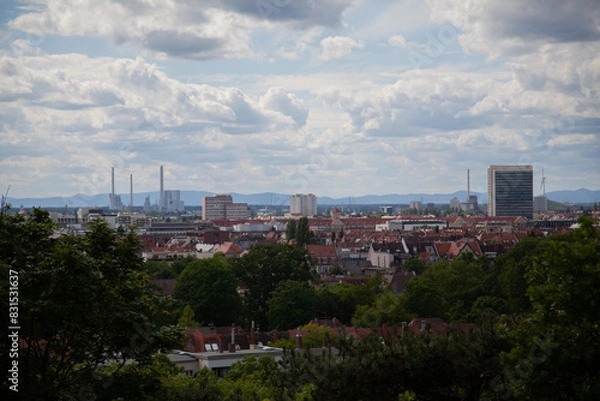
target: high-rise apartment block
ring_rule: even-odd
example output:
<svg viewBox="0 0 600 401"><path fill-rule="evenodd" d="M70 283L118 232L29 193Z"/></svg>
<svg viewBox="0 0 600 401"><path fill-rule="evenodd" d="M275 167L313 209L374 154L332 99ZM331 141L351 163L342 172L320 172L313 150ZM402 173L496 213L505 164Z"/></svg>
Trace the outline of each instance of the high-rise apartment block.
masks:
<svg viewBox="0 0 600 401"><path fill-rule="evenodd" d="M295 194L290 197L290 214L298 216L308 216L308 217L317 215L317 198L314 194L308 193L310 194Z"/></svg>
<svg viewBox="0 0 600 401"><path fill-rule="evenodd" d="M216 195L211 197L204 197L202 204L203 209L202 212L203 220L240 220L247 219L249 215L248 203L233 203L232 195Z"/></svg>
<svg viewBox="0 0 600 401"><path fill-rule="evenodd" d="M530 165L511 165L503 166L493 165L488 167L488 206L487 208L489 216L523 216L529 219L533 219L533 167Z"/></svg>
<svg viewBox="0 0 600 401"><path fill-rule="evenodd" d="M167 212L172 212L183 211L185 210L184 206L184 202L180 200L180 190L164 190L164 201L166 209L164 210Z"/></svg>

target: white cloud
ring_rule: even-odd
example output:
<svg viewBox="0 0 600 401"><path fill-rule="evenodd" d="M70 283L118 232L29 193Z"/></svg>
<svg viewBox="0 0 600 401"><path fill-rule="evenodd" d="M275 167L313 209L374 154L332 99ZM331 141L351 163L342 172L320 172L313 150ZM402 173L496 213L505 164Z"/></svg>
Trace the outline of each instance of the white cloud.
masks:
<svg viewBox="0 0 600 401"><path fill-rule="evenodd" d="M395 47L404 48L404 49L408 48L408 45L405 38L401 35L397 34L398 35L394 35L388 39L389 46L390 45Z"/></svg>
<svg viewBox="0 0 600 401"><path fill-rule="evenodd" d="M319 59L326 61L340 59L348 56L352 53L353 49L359 49L364 47L364 43L355 40L349 37L336 36L334 37L328 37L320 41L321 48L321 52L319 55Z"/></svg>
<svg viewBox="0 0 600 401"><path fill-rule="evenodd" d="M598 38L598 7L593 0L568 0L557 14L546 2L430 0L428 4L413 0L395 3L340 0L265 1L273 7L260 10L254 1L232 0L182 1L51 0L15 7L15 18L3 26L9 34L0 34L0 186L7 182L29 195L107 192L108 166L136 176L136 191L156 189L157 165L165 164L171 188L247 192L277 191L286 192L311 191L321 195L357 195L368 193L451 191L464 187L464 177L445 172L471 168L474 185L485 189L485 167L492 162L545 164L552 181L582 188L600 180L598 158L600 115L600 42ZM433 62L411 68L410 57L414 52L429 56ZM442 49L432 47L437 39Z"/></svg>
<svg viewBox="0 0 600 401"><path fill-rule="evenodd" d="M190 2L141 0L130 2L123 2L115 0L79 0L75 1L49 0L46 4L41 4L33 11L22 14L9 23L9 27L35 35L85 36L106 38L116 45L129 45L138 47L147 55L159 58L182 58L200 60L256 57L250 43L253 30L278 26L308 31L314 27L339 27L342 12L351 4L349 0L305 1L301 2L279 1L271 3L265 1L249 2L241 0Z"/></svg>

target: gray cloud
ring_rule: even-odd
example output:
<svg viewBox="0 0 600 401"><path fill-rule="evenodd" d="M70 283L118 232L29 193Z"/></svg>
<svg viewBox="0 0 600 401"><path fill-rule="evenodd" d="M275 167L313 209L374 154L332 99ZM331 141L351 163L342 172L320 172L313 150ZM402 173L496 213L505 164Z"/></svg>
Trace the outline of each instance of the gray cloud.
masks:
<svg viewBox="0 0 600 401"><path fill-rule="evenodd" d="M188 32L179 32L175 30L161 30L159 31L153 31L147 34L143 41L145 47L154 51L165 53L175 57L184 57L201 60L204 59L218 58L218 49L224 45L224 40L220 38L198 36L194 33Z"/></svg>
<svg viewBox="0 0 600 401"><path fill-rule="evenodd" d="M594 0L535 0L524 2L517 0L505 1L492 3L486 14L481 16L486 20L487 29L491 36L507 38L518 38L526 41L539 40L560 42L591 41L600 39L600 3Z"/></svg>
<svg viewBox="0 0 600 401"><path fill-rule="evenodd" d="M340 26L342 22L342 14L351 4L352 0L304 0L300 1L292 0L219 0L210 2L215 6L230 10L250 16L254 18L276 22L281 22L290 24L296 29L303 29L315 26L323 26L331 28L336 28Z"/></svg>

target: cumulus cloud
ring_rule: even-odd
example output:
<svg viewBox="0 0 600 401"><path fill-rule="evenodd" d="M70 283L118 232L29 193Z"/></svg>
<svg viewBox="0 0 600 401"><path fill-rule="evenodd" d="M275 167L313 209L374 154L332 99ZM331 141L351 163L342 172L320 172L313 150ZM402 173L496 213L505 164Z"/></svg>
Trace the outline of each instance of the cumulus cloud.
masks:
<svg viewBox="0 0 600 401"><path fill-rule="evenodd" d="M281 87L271 88L261 96L250 96L238 88L191 84L185 84L170 78L155 66L140 58L134 59L90 58L78 54L22 56L3 54L0 58L0 96L5 102L0 112L2 160L1 165L13 169L16 162L20 170L33 174L43 166L31 161L37 157L55 157L57 165L46 174L58 174L69 165L80 165L80 175L88 170L142 163L154 164L163 160L172 160L181 163L193 163L199 157L205 162L223 162L236 159L242 149L247 150L260 142L255 135L267 132L287 132L303 126L306 122L308 112L302 101ZM102 191L101 184L96 190Z"/></svg>
<svg viewBox="0 0 600 401"><path fill-rule="evenodd" d="M320 41L321 51L319 55L319 59L326 61L344 58L351 54L353 49L358 48L364 48L364 43L355 40L349 37L336 36L334 37L328 37Z"/></svg>
<svg viewBox="0 0 600 401"><path fill-rule="evenodd" d="M305 126L308 115L308 110L304 103L293 94L287 93L282 87L277 87L275 88L270 88L265 95L261 97L259 104L267 109L276 111L292 119L297 127Z"/></svg>
<svg viewBox="0 0 600 401"><path fill-rule="evenodd" d="M4 46L0 61L0 181L22 182L33 196L46 184L45 193L107 192L108 166L135 173L136 181L156 183L156 165L164 164L174 188L256 192L266 190L346 195L352 187L357 194L368 192L448 191L464 186L463 179L447 176L447 168L471 169L473 182L489 163L553 163L555 173L581 177L578 186L597 181L600 114L600 55L597 2L590 0L551 2L429 0L430 10L417 0L374 8L371 2L346 0L304 1L278 0L221 0L187 1L115 0L33 1L6 25L11 38L0 38ZM410 56L419 53L436 61L411 69ZM66 54L52 35L65 36L70 51L94 54ZM255 57L249 64L223 60ZM403 179L389 182L390 170ZM358 48L363 62L356 63ZM485 175L479 185L485 191Z"/></svg>
<svg viewBox="0 0 600 401"><path fill-rule="evenodd" d="M106 38L118 45L124 44L140 48L148 55L161 58L172 57L201 60L226 58L242 58L255 56L251 46L251 38L254 30L272 25L279 25L295 29L309 29L315 26L339 27L343 11L351 4L349 0L305 1L299 2L285 1L269 2L262 0L249 2L241 0L190 2L156 2L148 0L125 2L114 0L84 0L72 1L50 0L34 9L19 16L8 24L12 28L36 35L86 36Z"/></svg>
<svg viewBox="0 0 600 401"><path fill-rule="evenodd" d="M403 36L398 34L394 35L388 39L388 43L392 46L402 48L408 48L408 46L407 42Z"/></svg>
<svg viewBox="0 0 600 401"><path fill-rule="evenodd" d="M459 40L464 50L470 53L485 54L492 58L522 55L536 51L542 44L600 41L600 4L594 0L577 0L557 1L535 0L524 3L518 0L489 0L484 2L455 0L427 0L431 7L432 20L440 24L449 23L461 30Z"/></svg>

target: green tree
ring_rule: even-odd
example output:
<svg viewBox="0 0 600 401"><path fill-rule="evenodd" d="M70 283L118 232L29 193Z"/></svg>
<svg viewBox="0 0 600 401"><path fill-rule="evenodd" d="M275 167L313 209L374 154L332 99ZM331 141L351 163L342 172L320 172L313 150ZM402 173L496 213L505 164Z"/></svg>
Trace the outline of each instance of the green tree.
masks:
<svg viewBox="0 0 600 401"><path fill-rule="evenodd" d="M412 315L406 310L406 298L401 296L396 296L393 292L389 291L378 295L373 303L369 305L359 305L352 319L353 326L362 327L377 328L383 325L392 326L400 326L403 322L412 320Z"/></svg>
<svg viewBox="0 0 600 401"><path fill-rule="evenodd" d="M301 217L298 222L296 234L295 239L296 237L296 245L303 246L310 243L311 238L311 234L309 226L309 221L308 217Z"/></svg>
<svg viewBox="0 0 600 401"><path fill-rule="evenodd" d="M411 272L415 272L415 274L419 275L423 273L427 267L427 263L423 260L417 257L413 257L409 259L408 259L403 267L403 270Z"/></svg>
<svg viewBox="0 0 600 401"><path fill-rule="evenodd" d="M240 361L233 364L227 376L219 383L219 387L223 393L225 401L257 401L273 399L276 393L280 393L280 389L278 389L271 384L271 378L278 374L279 366L273 357L268 355L263 355L258 358L254 356L246 356Z"/></svg>
<svg viewBox="0 0 600 401"><path fill-rule="evenodd" d="M178 259L176 260L171 263L171 271L174 272L176 278L191 262L192 262L196 260L196 258L190 255L182 259Z"/></svg>
<svg viewBox="0 0 600 401"><path fill-rule="evenodd" d="M198 327L202 325L198 322L194 320L194 312L192 308L188 305L187 304L184 308L180 317L177 324L181 327L183 328Z"/></svg>
<svg viewBox="0 0 600 401"><path fill-rule="evenodd" d="M489 284L490 294L505 300L506 304L506 313L528 313L532 311L532 306L529 298L526 293L529 284L525 278L525 274L527 270L532 264L535 259L540 257L544 253L549 240L545 238L533 238L529 237L520 241L504 255L500 255L494 262L494 268L491 273Z"/></svg>
<svg viewBox="0 0 600 401"><path fill-rule="evenodd" d="M243 317L242 310L242 300L237 290L238 282L230 263L230 259L222 254L218 254L211 258L196 260L190 263L180 275L175 286L174 297L191 306L196 317L206 323L212 323L218 326L230 325Z"/></svg>
<svg viewBox="0 0 600 401"><path fill-rule="evenodd" d="M444 299L443 294L438 283L430 277L420 277L409 281L406 285L406 290L403 295L405 298L405 305L408 312L417 317L442 317L447 310Z"/></svg>
<svg viewBox="0 0 600 401"><path fill-rule="evenodd" d="M151 278L156 279L170 279L177 278L177 274L169 263L165 261L147 261L145 264L146 269L148 272Z"/></svg>
<svg viewBox="0 0 600 401"><path fill-rule="evenodd" d="M148 400L157 401L222 401L224 396L218 382L218 379L215 373L205 367L197 373L195 377L188 377L180 375L168 375L161 378L161 382L164 390L154 395Z"/></svg>
<svg viewBox="0 0 600 401"><path fill-rule="evenodd" d="M11 274L19 277L19 320L12 325L20 325L19 371L20 375L19 394L23 399L34 400L70 399L93 390L88 384L105 364L112 361L117 363L116 371L123 367L126 360L146 363L157 350L181 347L181 332L176 328L161 327L154 323L165 310L167 300L154 294L149 284L142 260L139 256L140 245L132 231L121 237L104 222L98 220L90 223L89 232L79 237L70 235L52 236L53 224L47 213L35 208L28 217L4 213L0 218L0 267L4 278ZM2 287L2 300L8 300L7 287Z"/></svg>
<svg viewBox="0 0 600 401"><path fill-rule="evenodd" d="M290 219L288 222L286 229L286 236L287 240L292 240L296 238L297 228L297 223L295 219Z"/></svg>
<svg viewBox="0 0 600 401"><path fill-rule="evenodd" d="M600 398L600 368L597 362L600 358L600 230L594 227L594 221L585 216L579 219L581 227L570 234L550 238L545 243L545 252L533 260L526 272L527 292L533 307L532 319L522 320L511 333L515 346L505 357L509 380L514 395L521 399L531 400L546 399L561 399L594 400Z"/></svg>
<svg viewBox="0 0 600 401"><path fill-rule="evenodd" d="M283 396L277 399L310 399L315 401L358 400L388 400L409 399L432 400L475 400L494 397L494 390L497 383L495 379L501 375L502 369L499 356L500 352L506 349L506 343L495 330L495 324L489 323L466 332L455 329L435 335L427 332L422 334L405 333L387 337L383 339L379 333L374 332L362 339L341 334L329 339L330 346L318 354L308 352L286 351L281 361L282 369L274 378L275 385L285 390Z"/></svg>
<svg viewBox="0 0 600 401"><path fill-rule="evenodd" d="M286 330L295 328L307 323L315 317L317 308L315 289L304 282L289 280L280 282L271 294L271 298L267 303L268 310L267 315L269 327L273 329Z"/></svg>
<svg viewBox="0 0 600 401"><path fill-rule="evenodd" d="M439 261L428 266L421 276L412 281L426 279L439 291L440 299L436 309L437 316L453 322L472 320L473 305L478 299L486 294L486 284L489 273L487 269L487 261L476 259L472 253L466 253L450 262ZM412 301L418 301L414 298L411 302L411 307L415 305ZM493 306L488 302L487 307ZM408 294L412 295L409 290Z"/></svg>
<svg viewBox="0 0 600 401"><path fill-rule="evenodd" d="M365 283L358 285L354 285L346 283L339 283L331 287L327 286L321 288L317 291L318 309L319 316L335 317L345 324L349 324L356 310L359 305L369 305L373 303L378 295L389 291L389 286L381 274L377 273Z"/></svg>
<svg viewBox="0 0 600 401"><path fill-rule="evenodd" d="M238 280L246 286L247 290L244 296L244 302L251 319L257 321L262 330L268 328L268 301L272 298L272 293L280 282L288 280L306 282L317 279L311 266L309 255L305 249L295 245L279 244L257 244L251 248L249 252L234 261L234 271Z"/></svg>

